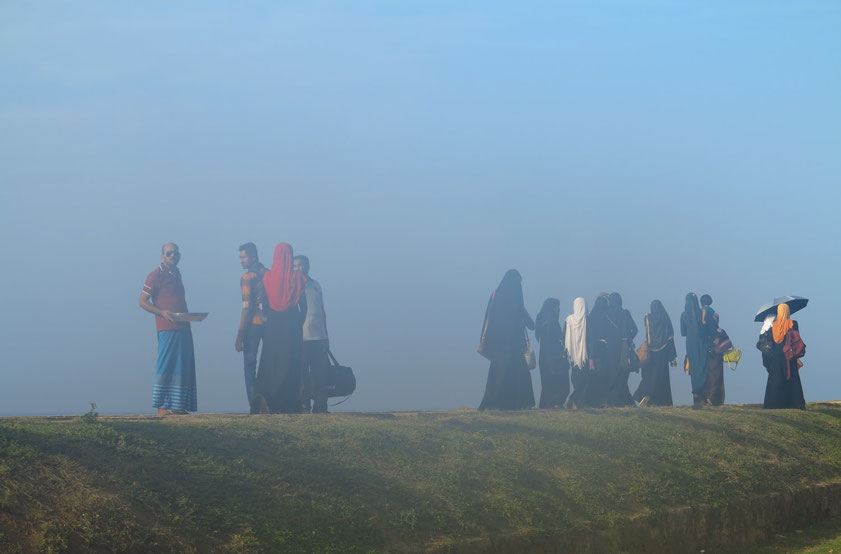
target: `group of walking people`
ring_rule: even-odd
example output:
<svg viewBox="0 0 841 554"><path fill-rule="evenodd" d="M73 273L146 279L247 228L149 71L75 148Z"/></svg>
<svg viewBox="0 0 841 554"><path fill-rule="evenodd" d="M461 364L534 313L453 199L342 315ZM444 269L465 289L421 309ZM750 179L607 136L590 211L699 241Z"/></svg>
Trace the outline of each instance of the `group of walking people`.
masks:
<svg viewBox="0 0 841 554"><path fill-rule="evenodd" d="M514 410L534 407L535 399L529 370L539 366L541 382L540 408L568 408L647 405L673 406L669 368L679 365L672 322L660 300L653 300L644 319L640 347L636 347L634 341L640 331L629 311L623 308L621 294L615 293L598 295L590 312L584 297L574 299L572 312L561 324L559 299L547 298L534 321L524 306L521 274L513 269L507 272L488 302L478 350L490 363L485 393L478 409ZM721 405L725 399L724 374L724 355L734 348L727 334L719 325L720 317L712 307L712 298L705 293L699 300L695 293L687 293L679 329L686 342L686 353L682 368L690 376L694 407ZM795 321L793 325L781 305L780 313L766 321L760 342L764 363L769 372L765 408L801 408L805 406L798 371L799 358L806 350L792 354L783 347L793 341L781 330L798 329ZM631 394L628 382L631 372L641 372L641 380L635 392ZM528 334L532 329L540 350L537 359Z"/></svg>

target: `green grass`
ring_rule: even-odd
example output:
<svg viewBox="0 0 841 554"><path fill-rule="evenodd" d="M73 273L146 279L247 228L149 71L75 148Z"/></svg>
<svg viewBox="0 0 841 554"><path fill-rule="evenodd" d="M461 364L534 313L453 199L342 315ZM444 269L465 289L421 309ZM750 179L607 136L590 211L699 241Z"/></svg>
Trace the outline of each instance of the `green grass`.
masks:
<svg viewBox="0 0 841 554"><path fill-rule="evenodd" d="M812 404L807 411L766 411L745 406L698 410L686 408L615 409L568 412L479 413L471 410L438 413L344 414L297 416L206 415L162 418L99 418L60 420L37 418L0 418L0 551L43 552L83 551L232 552L382 552L442 549L481 538L558 536L584 526L599 528L638 514L665 515L669 508L691 505L725 506L764 493L794 490L836 480L841 474L841 405Z"/></svg>

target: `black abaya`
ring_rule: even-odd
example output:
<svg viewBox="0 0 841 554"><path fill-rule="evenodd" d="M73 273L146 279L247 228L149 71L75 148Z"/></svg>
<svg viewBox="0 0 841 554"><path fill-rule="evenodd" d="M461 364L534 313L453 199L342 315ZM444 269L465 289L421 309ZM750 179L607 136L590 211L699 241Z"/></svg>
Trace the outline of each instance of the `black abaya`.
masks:
<svg viewBox="0 0 841 554"><path fill-rule="evenodd" d="M264 334L262 352L256 377L254 398L252 402L252 408L255 413L300 413L302 409L300 393L301 365L301 357L303 338L302 327L306 311L305 302L302 295L302 303L280 312L269 309Z"/></svg>
<svg viewBox="0 0 841 554"><path fill-rule="evenodd" d="M792 409L805 409L805 401L796 358L788 362L783 353L783 343L774 342L773 337L769 336L768 339L772 345L771 353L763 353L763 362L768 373L764 402L764 407L771 409L785 408ZM795 320L793 329L798 330L798 325ZM766 333L771 335L773 331L769 329Z"/></svg>

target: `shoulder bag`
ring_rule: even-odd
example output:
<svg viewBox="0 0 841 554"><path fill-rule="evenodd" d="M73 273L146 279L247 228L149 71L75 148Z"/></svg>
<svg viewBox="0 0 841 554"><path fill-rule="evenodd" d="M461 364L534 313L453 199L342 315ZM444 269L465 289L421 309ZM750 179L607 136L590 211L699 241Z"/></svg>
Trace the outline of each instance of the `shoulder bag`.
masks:
<svg viewBox="0 0 841 554"><path fill-rule="evenodd" d="M650 337L649 320L647 315L645 316L646 334L646 338L639 347L636 351L637 356L639 360L641 366L647 365L649 358L649 349Z"/></svg>
<svg viewBox="0 0 841 554"><path fill-rule="evenodd" d="M328 349L328 355L332 364L327 369L326 382L327 394L329 398L348 396L354 392L356 387L356 380L352 368L347 366L343 366L338 363L332 352Z"/></svg>
<svg viewBox="0 0 841 554"><path fill-rule="evenodd" d="M528 332L524 330L526 341L526 349L524 355L527 366L529 370L535 369L537 365L536 360L534 349L530 342L528 335Z"/></svg>
<svg viewBox="0 0 841 554"><path fill-rule="evenodd" d="M770 354L773 349L773 340L771 337L769 331L760 335L756 347L759 350L764 354Z"/></svg>
<svg viewBox="0 0 841 554"><path fill-rule="evenodd" d="M798 330L792 328L787 333L783 345L783 353L788 361L789 360L803 357L806 352L806 347L802 339Z"/></svg>

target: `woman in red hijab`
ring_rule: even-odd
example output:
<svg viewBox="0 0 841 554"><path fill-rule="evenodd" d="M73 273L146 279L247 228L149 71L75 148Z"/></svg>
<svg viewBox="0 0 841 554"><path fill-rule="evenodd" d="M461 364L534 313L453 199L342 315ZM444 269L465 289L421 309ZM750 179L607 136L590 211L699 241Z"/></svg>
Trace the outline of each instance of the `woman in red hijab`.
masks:
<svg viewBox="0 0 841 554"><path fill-rule="evenodd" d="M293 249L288 243L280 243L276 245L271 269L264 274L263 281L269 303L261 356L256 379L252 411L256 413L301 413L300 384L301 373L300 364L303 336L302 327L306 314L306 301L303 293L306 277L303 273L292 271Z"/></svg>

